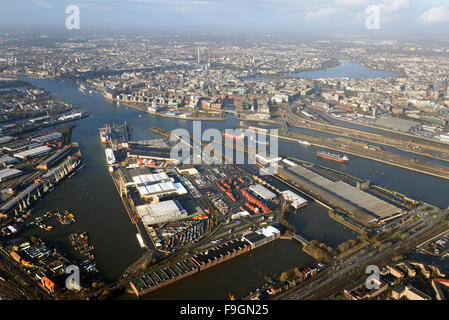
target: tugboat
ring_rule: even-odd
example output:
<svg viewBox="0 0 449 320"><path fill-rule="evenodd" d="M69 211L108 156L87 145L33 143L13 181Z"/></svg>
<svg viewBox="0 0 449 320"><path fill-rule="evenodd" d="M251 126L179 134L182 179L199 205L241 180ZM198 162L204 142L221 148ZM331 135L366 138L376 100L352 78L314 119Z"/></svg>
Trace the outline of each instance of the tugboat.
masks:
<svg viewBox="0 0 449 320"><path fill-rule="evenodd" d="M347 155L342 156L332 153L324 151L318 151L316 154L317 156L321 158L338 162L343 163L348 163L349 161L349 157L345 156Z"/></svg>

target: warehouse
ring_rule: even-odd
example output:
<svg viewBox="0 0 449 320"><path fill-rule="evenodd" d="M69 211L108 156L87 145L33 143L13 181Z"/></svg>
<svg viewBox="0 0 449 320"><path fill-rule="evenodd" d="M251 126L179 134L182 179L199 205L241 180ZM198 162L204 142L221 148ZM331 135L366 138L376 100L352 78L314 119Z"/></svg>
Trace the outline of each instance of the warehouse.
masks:
<svg viewBox="0 0 449 320"><path fill-rule="evenodd" d="M282 158L280 157L269 155L271 156L263 156L260 154L256 154L256 161L260 163L265 166L266 165L275 163L276 164L280 161L282 161Z"/></svg>
<svg viewBox="0 0 449 320"><path fill-rule="evenodd" d="M19 162L18 161L18 160L12 157L6 156L0 158L0 167L5 166Z"/></svg>
<svg viewBox="0 0 449 320"><path fill-rule="evenodd" d="M184 165L180 167L177 167L177 171L181 174L193 175L198 174L198 172L196 168L192 165Z"/></svg>
<svg viewBox="0 0 449 320"><path fill-rule="evenodd" d="M47 170L51 167L56 164L72 152L72 147L70 146L66 146L51 156L46 159L40 164L36 167L39 169L43 170Z"/></svg>
<svg viewBox="0 0 449 320"><path fill-rule="evenodd" d="M276 196L275 194L260 184L256 184L249 187L249 188L252 192L266 201L270 201L274 199Z"/></svg>
<svg viewBox="0 0 449 320"><path fill-rule="evenodd" d="M177 163L180 162L176 159L172 159L171 156L171 149L169 148L159 148L133 145L132 150L128 152L128 157L158 160L173 163Z"/></svg>
<svg viewBox="0 0 449 320"><path fill-rule="evenodd" d="M251 249L254 249L260 246L270 242L280 237L280 231L272 226L269 226L258 230L254 232L250 232L244 235L243 238L245 240L251 245Z"/></svg>
<svg viewBox="0 0 449 320"><path fill-rule="evenodd" d="M13 141L3 146L2 149L3 149L9 152L18 152L22 150L34 148L40 146L40 144L35 142L25 141Z"/></svg>
<svg viewBox="0 0 449 320"><path fill-rule="evenodd" d="M0 182L3 182L21 175L24 173L20 170L16 169L2 169L4 170L0 170Z"/></svg>
<svg viewBox="0 0 449 320"><path fill-rule="evenodd" d="M296 209L297 209L306 205L307 205L307 200L304 199L295 193L290 190L286 190L282 192L283 197L288 201L291 201L291 205Z"/></svg>
<svg viewBox="0 0 449 320"><path fill-rule="evenodd" d="M7 202L1 204L0 211L1 213L5 213L14 208L15 207L20 205L20 202L23 202L27 197L31 195L31 196L37 192L42 191L43 187L42 189L43 184L41 183L35 183L33 184L32 184L13 198L8 200Z"/></svg>
<svg viewBox="0 0 449 320"><path fill-rule="evenodd" d="M132 176L132 180L133 180L135 185L138 186L147 185L153 183L166 182L173 181L173 179L169 178L166 172L160 172L162 173L149 174L145 174L136 176Z"/></svg>
<svg viewBox="0 0 449 320"><path fill-rule="evenodd" d="M332 181L312 171L301 166L297 166L286 169L280 169L280 174L286 177L302 187L320 195L321 199L325 200L366 222L370 223L375 221L380 218L384 219L403 212L401 209L382 200L368 193L358 189L342 181Z"/></svg>
<svg viewBox="0 0 449 320"><path fill-rule="evenodd" d="M10 136L1 136L0 139L0 145L3 144L7 143L13 140L14 138Z"/></svg>
<svg viewBox="0 0 449 320"><path fill-rule="evenodd" d="M151 184L138 186L137 188L139 193L142 198L146 198L161 197L172 194L177 193L177 189L174 183L172 182L163 182L161 183Z"/></svg>
<svg viewBox="0 0 449 320"><path fill-rule="evenodd" d="M32 141L44 144L45 143L55 140L58 140L62 138L62 133L58 132L54 132L33 138Z"/></svg>
<svg viewBox="0 0 449 320"><path fill-rule="evenodd" d="M52 149L49 147L44 146L40 146L32 149L27 150L17 153L14 154L14 157L25 160L31 158L40 156L45 154L51 151Z"/></svg>
<svg viewBox="0 0 449 320"><path fill-rule="evenodd" d="M148 226L149 225L185 218L188 216L187 212L178 201L169 200L167 201L161 201L163 202L149 204L137 206L136 209L144 224Z"/></svg>

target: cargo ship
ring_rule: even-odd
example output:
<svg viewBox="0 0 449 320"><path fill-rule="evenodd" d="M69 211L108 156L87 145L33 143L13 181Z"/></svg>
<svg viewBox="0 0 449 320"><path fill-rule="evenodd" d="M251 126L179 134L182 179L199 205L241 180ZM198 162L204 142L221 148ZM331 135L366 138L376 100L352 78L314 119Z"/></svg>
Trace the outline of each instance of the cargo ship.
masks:
<svg viewBox="0 0 449 320"><path fill-rule="evenodd" d="M224 131L222 131L222 135L223 137L227 137L237 140L242 140L244 139L244 135L243 133L239 135L235 135L228 133L227 133Z"/></svg>
<svg viewBox="0 0 449 320"><path fill-rule="evenodd" d="M320 151L316 153L317 156L321 158L338 162L343 163L348 163L350 158L345 155L343 156L328 152L324 151Z"/></svg>

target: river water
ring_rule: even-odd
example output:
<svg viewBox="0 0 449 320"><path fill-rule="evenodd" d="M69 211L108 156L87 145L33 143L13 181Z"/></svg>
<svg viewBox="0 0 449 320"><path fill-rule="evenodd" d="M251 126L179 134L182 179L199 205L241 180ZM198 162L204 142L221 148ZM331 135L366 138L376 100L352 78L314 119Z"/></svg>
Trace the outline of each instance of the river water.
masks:
<svg viewBox="0 0 449 320"><path fill-rule="evenodd" d="M397 73L374 70L364 67L363 65L346 60L340 60L340 65L331 68L319 70L307 71L303 71L289 74L290 77L313 79L336 78L350 78L354 79L373 78L384 78L397 77L398 75ZM249 79L256 81L261 81L273 79L278 79L267 76L256 76Z"/></svg>
<svg viewBox="0 0 449 320"><path fill-rule="evenodd" d="M78 219L76 224L68 226L57 226L50 232L44 232L39 229L32 229L27 233L34 234L57 244L63 251L71 251L67 238L70 233L77 231L87 231L95 247L94 252L105 279L111 281L121 275L126 267L138 259L144 252L137 243L136 230L130 221L108 172L104 157L104 148L99 140L98 129L106 123L120 123L126 121L133 129L132 140L157 138L157 135L148 130L154 126L170 130L182 127L192 132L192 121L159 117L111 103L98 94L80 93L74 82L36 79L23 79L50 92L56 97L60 98L89 112L90 117L75 121L72 140L79 142L84 162L86 166L84 170L56 187L53 191L35 206L37 213L56 208L74 211ZM278 274L286 269L308 265L314 260L301 251L299 245L290 241L278 241L272 244L169 286L149 295L148 298L227 298L229 292L238 296L245 293L263 282L263 274L271 272ZM318 149L279 139L279 152L281 156L288 156L316 163L346 172L352 175L367 179L377 184L396 190L413 198L418 199L446 208L449 204L447 193L449 189L449 181L432 177L353 156L349 164L342 164L317 158L315 154ZM352 231L329 218L325 209L314 203L309 203L308 207L300 214L289 218L297 230L307 238L314 238L335 248L340 243L356 236ZM223 121L202 121L202 129L215 128L222 130L236 127L240 122L231 117Z"/></svg>

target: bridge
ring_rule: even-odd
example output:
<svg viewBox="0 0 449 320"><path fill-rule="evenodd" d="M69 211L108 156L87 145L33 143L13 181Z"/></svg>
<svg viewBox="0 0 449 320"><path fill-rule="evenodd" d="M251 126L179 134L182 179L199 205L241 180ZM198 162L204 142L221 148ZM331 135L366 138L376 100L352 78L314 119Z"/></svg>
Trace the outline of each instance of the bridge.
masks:
<svg viewBox="0 0 449 320"><path fill-rule="evenodd" d="M300 242L302 245L307 246L309 243L309 241L305 239L305 238L298 234L293 234L291 235L292 239L294 239Z"/></svg>
<svg viewBox="0 0 449 320"><path fill-rule="evenodd" d="M286 121L284 117L282 120L282 127L284 131L285 134L288 134L289 133L287 121Z"/></svg>

